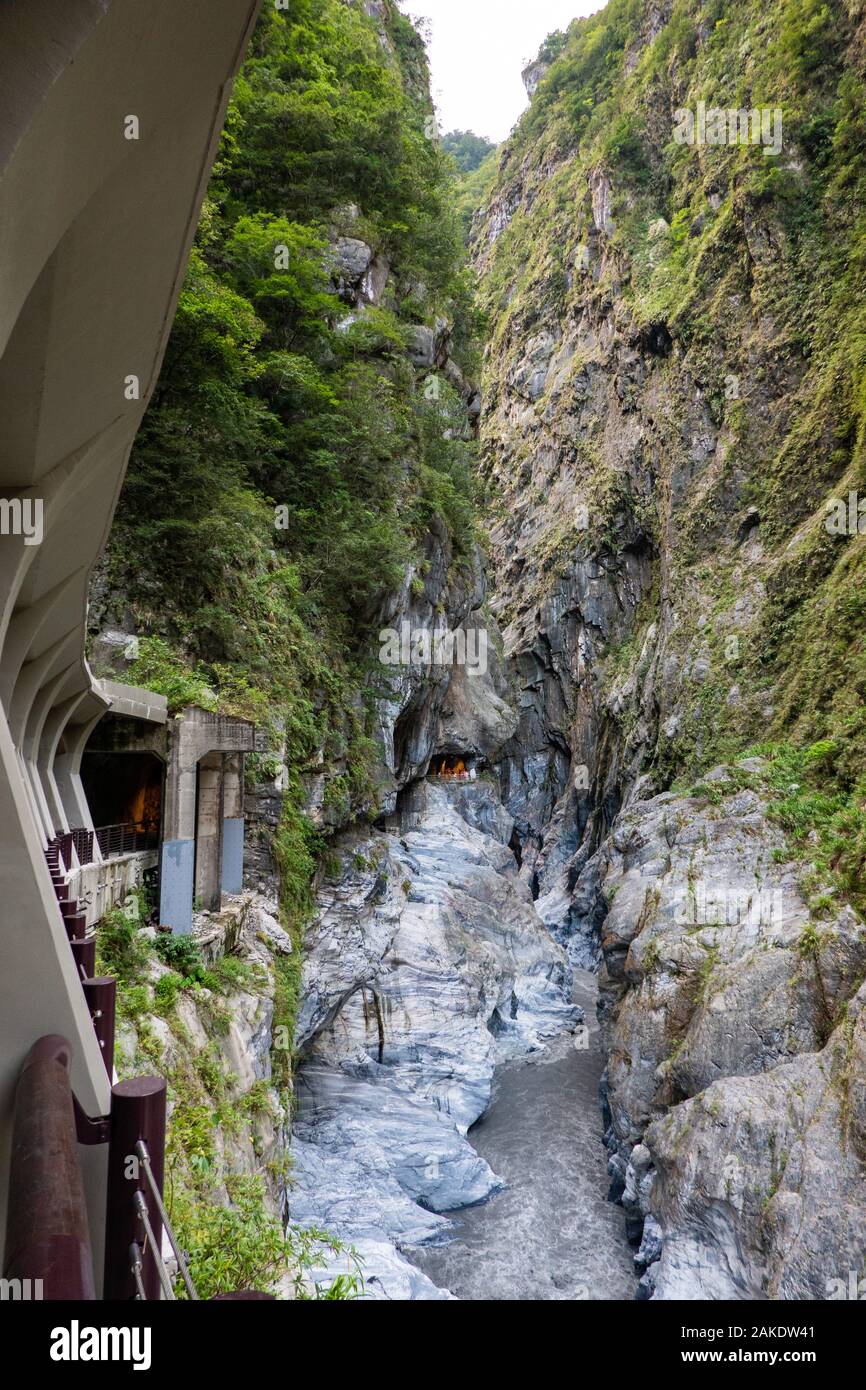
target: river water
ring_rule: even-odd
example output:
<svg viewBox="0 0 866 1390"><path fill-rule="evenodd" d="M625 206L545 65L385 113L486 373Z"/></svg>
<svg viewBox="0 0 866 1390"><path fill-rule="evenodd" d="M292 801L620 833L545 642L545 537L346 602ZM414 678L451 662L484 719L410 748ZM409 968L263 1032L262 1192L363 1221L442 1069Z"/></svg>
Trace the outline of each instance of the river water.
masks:
<svg viewBox="0 0 866 1390"><path fill-rule="evenodd" d="M493 1100L481 1120L470 1131L469 1140L508 1186L483 1204L452 1214L455 1238L448 1244L414 1250L410 1258L438 1285L467 1300L632 1300L636 1290L633 1253L625 1239L623 1211L606 1200L608 1182L597 1089L603 1066L595 1012L597 983L594 975L576 971L575 1002L584 1007L589 1034L589 1048L577 1049L571 1037L562 1037L542 1053L501 1067L496 1077Z"/></svg>

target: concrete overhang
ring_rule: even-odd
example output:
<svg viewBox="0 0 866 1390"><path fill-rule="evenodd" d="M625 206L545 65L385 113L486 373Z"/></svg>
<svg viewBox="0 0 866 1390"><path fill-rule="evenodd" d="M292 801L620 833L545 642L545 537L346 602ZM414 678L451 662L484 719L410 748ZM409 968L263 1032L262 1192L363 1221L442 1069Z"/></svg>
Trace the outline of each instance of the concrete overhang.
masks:
<svg viewBox="0 0 866 1390"><path fill-rule="evenodd" d="M195 705L187 707L175 717L174 727L184 746L195 749L195 756L199 758L209 752L251 752L255 750L255 727L253 723L237 718L212 712Z"/></svg>
<svg viewBox="0 0 866 1390"><path fill-rule="evenodd" d="M95 691L109 702L107 713L119 715L164 726L168 721L168 703L166 697L145 689L104 680L94 681Z"/></svg>

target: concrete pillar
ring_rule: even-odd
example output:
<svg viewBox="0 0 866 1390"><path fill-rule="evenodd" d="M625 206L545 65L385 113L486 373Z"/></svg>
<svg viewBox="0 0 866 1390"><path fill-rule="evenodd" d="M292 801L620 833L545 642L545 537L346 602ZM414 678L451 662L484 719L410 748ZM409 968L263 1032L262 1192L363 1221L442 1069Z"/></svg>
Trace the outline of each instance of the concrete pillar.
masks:
<svg viewBox="0 0 866 1390"><path fill-rule="evenodd" d="M169 724L163 846L161 860L161 923L183 934L191 931L194 898L199 898L207 909L219 908L222 891L238 891L225 885L240 885L242 878L243 834L242 785L243 751L254 748L254 731L250 724L191 707ZM224 755L234 755L224 776ZM223 781L227 780L227 801L224 797Z"/></svg>
<svg viewBox="0 0 866 1390"><path fill-rule="evenodd" d="M170 729L169 754L165 785L163 825L163 839L160 856L160 923L184 935L191 932L194 893L197 766L194 755L183 736L183 720Z"/></svg>
<svg viewBox="0 0 866 1390"><path fill-rule="evenodd" d="M46 845L59 831L69 828L65 826L56 827L51 812L47 802L35 759L26 749L22 755L27 784L33 803L37 821L42 827L44 841Z"/></svg>
<svg viewBox="0 0 866 1390"><path fill-rule="evenodd" d="M219 910L221 901L220 864L222 833L222 804L223 756L219 753L213 753L200 760L198 772L198 798L196 844L195 899L206 911Z"/></svg>
<svg viewBox="0 0 866 1390"><path fill-rule="evenodd" d="M243 805L243 779L244 757L242 753L225 754L223 766L223 806L221 888L225 894L239 894L243 887L244 822Z"/></svg>

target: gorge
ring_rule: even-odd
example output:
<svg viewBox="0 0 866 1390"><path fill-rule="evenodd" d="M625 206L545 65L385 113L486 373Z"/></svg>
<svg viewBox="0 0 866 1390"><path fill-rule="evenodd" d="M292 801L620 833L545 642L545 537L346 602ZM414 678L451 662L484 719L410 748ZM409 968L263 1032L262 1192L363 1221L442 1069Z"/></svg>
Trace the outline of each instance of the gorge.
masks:
<svg viewBox="0 0 866 1390"><path fill-rule="evenodd" d="M861 1L616 0L549 41L527 71L531 104L507 142L462 173L427 132L432 113L424 43L392 0L308 0L292 13L265 8L236 91L159 387L135 447L115 529L91 590L91 661L96 670L257 724L246 802L251 833L244 893L221 913L198 913L189 956L130 973L124 1035L131 1060L154 1049L179 1060L177 1183L193 1265L207 1272L217 1241L288 1230L326 1234L314 1262L281 1284L270 1254L253 1276L293 1297L361 1294L366 1299L820 1299L864 1265L866 1137L866 756L863 535L825 522L864 487L866 12ZM696 106L780 113L771 141L683 142L674 133ZM211 1075L193 1060L189 1036L205 1047L218 984L196 981L197 951L226 970ZM249 1129L226 1123L243 1093Z"/></svg>

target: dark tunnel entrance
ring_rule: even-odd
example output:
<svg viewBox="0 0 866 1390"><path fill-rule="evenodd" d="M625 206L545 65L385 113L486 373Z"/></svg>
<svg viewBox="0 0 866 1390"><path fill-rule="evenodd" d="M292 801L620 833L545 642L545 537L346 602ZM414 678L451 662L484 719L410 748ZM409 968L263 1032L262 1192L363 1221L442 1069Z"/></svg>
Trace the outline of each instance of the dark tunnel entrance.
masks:
<svg viewBox="0 0 866 1390"><path fill-rule="evenodd" d="M161 824L164 770L163 763L155 754L147 752L113 752L98 750L86 750L83 757L81 773L82 781L103 857L154 848L158 846Z"/></svg>

